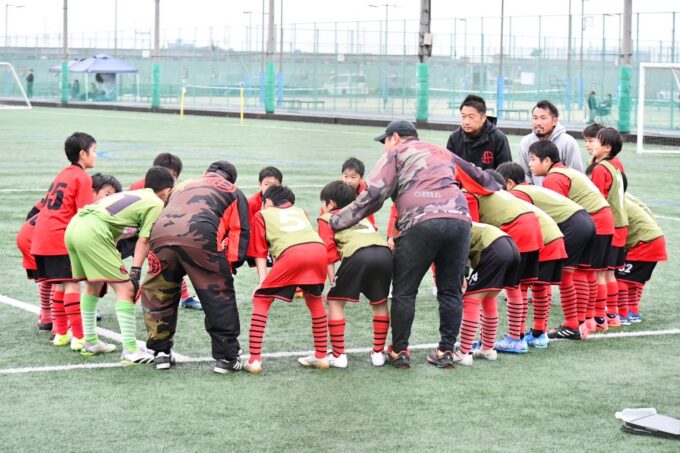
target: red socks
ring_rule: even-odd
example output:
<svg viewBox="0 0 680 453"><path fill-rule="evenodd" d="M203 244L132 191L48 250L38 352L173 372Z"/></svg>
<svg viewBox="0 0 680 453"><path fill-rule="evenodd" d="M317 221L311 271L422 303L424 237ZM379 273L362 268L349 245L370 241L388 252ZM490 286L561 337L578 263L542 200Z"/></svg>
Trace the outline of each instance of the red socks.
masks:
<svg viewBox="0 0 680 453"><path fill-rule="evenodd" d="M305 302L310 312L312 320L312 330L314 341L315 357L319 359L327 357L328 347L328 323L326 313L321 296L313 296L307 293L304 293Z"/></svg>
<svg viewBox="0 0 680 453"><path fill-rule="evenodd" d="M463 311L460 334L460 353L464 355L468 354L471 350L480 320L480 315L481 301L470 296L464 296L463 303Z"/></svg>
<svg viewBox="0 0 680 453"><path fill-rule="evenodd" d="M384 350L388 332L390 323L390 319L389 316L373 316L373 327L374 337L373 352L381 352Z"/></svg>
<svg viewBox="0 0 680 453"><path fill-rule="evenodd" d="M53 295L52 304L52 310L53 332L54 334L65 335L68 330L68 320L64 308L64 295L63 291L54 291Z"/></svg>
<svg viewBox="0 0 680 453"><path fill-rule="evenodd" d="M497 297L489 297L482 300L482 327L481 340L483 349L493 349L495 346L496 335L499 321L498 316Z"/></svg>
<svg viewBox="0 0 680 453"><path fill-rule="evenodd" d="M528 314L528 300L529 284L520 284L520 288L522 295L523 304L522 308L521 327L520 326L521 337L526 331L526 322ZM533 293L533 285L532 288L532 297L536 297Z"/></svg>
<svg viewBox="0 0 680 453"><path fill-rule="evenodd" d="M346 323L344 319L338 320L328 320L328 328L332 350L334 357L337 357L345 353L345 329Z"/></svg>
<svg viewBox="0 0 680 453"><path fill-rule="evenodd" d="M601 284L597 283L597 297L595 301L594 314L595 317L602 318L606 317L605 309L607 301L607 284L605 283Z"/></svg>
<svg viewBox="0 0 680 453"><path fill-rule="evenodd" d="M562 276L562 281L559 287L561 303L565 321L565 326L575 330L578 329L580 319L578 308L576 288L574 282L573 277L571 272L563 271ZM585 322L585 310L584 308L583 313Z"/></svg>
<svg viewBox="0 0 680 453"><path fill-rule="evenodd" d="M515 287L513 288L505 288L507 299L508 323L508 334L510 338L518 340L520 339L522 323L522 316L524 312L524 301L522 297L522 293L519 287Z"/></svg>
<svg viewBox="0 0 680 453"><path fill-rule="evenodd" d="M598 290L599 286L597 283L596 272L591 270L587 272L588 283L589 285L589 296L586 314L586 319L592 319L595 315L595 307L597 302L598 296Z"/></svg>
<svg viewBox="0 0 680 453"><path fill-rule="evenodd" d="M64 296L64 310L71 328L72 336L79 339L83 339L83 329L80 308L80 293L66 293Z"/></svg>
<svg viewBox="0 0 680 453"><path fill-rule="evenodd" d="M536 284L531 286L533 297L533 315L534 321L533 326L533 330L544 332L547 330L547 325L550 309L551 298L552 296L551 286L544 284Z"/></svg>
<svg viewBox="0 0 680 453"><path fill-rule="evenodd" d="M618 285L616 281L608 281L606 287L607 294L606 298L607 302L607 313L614 314L618 314Z"/></svg>
<svg viewBox="0 0 680 453"><path fill-rule="evenodd" d="M189 297L191 295L188 289L188 286L185 279L183 277L181 287L181 299L185 299Z"/></svg>
<svg viewBox="0 0 680 453"><path fill-rule="evenodd" d="M40 308L39 321L43 324L47 324L52 322L51 307L52 284L45 282L39 282Z"/></svg>
<svg viewBox="0 0 680 453"><path fill-rule="evenodd" d="M590 290L587 272L582 270L576 269L571 273L573 284L575 291L577 315L579 324L585 321L588 304ZM563 282L564 284L564 279L566 272L563 272ZM564 303L563 305L563 311L564 309Z"/></svg>
<svg viewBox="0 0 680 453"><path fill-rule="evenodd" d="M628 291L628 284L624 281L617 281L618 287L618 313L621 318L627 318L629 309Z"/></svg>
<svg viewBox="0 0 680 453"><path fill-rule="evenodd" d="M256 360L261 361L261 352L264 339L264 333L268 318L268 313L273 302L273 298L255 295L253 299L253 311L251 317L251 324L249 334L249 346L250 356L249 363L252 363Z"/></svg>

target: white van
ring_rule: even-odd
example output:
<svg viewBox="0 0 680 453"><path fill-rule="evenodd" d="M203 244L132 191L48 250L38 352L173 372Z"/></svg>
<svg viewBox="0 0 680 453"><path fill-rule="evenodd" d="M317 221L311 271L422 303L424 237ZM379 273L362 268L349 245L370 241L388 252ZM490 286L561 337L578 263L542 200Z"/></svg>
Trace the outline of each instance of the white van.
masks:
<svg viewBox="0 0 680 453"><path fill-rule="evenodd" d="M332 75L323 85L324 92L328 95L355 95L366 96L368 92L365 76L361 74L340 74L336 75Z"/></svg>

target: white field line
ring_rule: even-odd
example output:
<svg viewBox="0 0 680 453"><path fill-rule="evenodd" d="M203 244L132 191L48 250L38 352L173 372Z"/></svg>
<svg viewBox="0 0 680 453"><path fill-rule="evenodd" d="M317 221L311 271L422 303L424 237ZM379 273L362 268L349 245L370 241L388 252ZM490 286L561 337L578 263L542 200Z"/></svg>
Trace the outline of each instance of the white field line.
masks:
<svg viewBox="0 0 680 453"><path fill-rule="evenodd" d="M41 309L37 306L20 301L0 294L0 303L15 307L38 315ZM96 332L100 336L122 343L122 335L118 333L101 327L97 327ZM174 353L174 356L179 360L187 360L191 358L180 354ZM146 343L138 339L137 343L139 347L145 348Z"/></svg>
<svg viewBox="0 0 680 453"><path fill-rule="evenodd" d="M0 189L0 193L42 193L46 191L43 189ZM306 185L295 185L294 188L317 188L319 189L325 186L322 184L312 184ZM238 188L251 190L252 189L257 189L260 187L256 185L238 185Z"/></svg>
<svg viewBox="0 0 680 453"><path fill-rule="evenodd" d="M680 220L680 218L676 217L660 215L656 215L655 213L655 217L668 220L676 220L676 221Z"/></svg>
<svg viewBox="0 0 680 453"><path fill-rule="evenodd" d="M56 366L31 367L19 368L0 369L0 375L5 374L23 374L39 372L65 371L83 369L116 368L125 366L118 362L113 362L109 363L87 364L76 364ZM629 337L639 337L669 335L673 335L680 334L680 329L669 329L665 330L614 333L590 335L588 339L598 340L603 339ZM263 358L278 358L299 357L312 354L315 351L301 351L266 353L262 354ZM182 358L175 354L178 363L191 363L214 362L213 357L207 357L193 358L182 356ZM351 348L346 350L347 354L366 354L373 348ZM430 344L422 344L409 346L411 350L433 349L438 345L434 343ZM241 357L246 359L250 356L246 354ZM569 341L567 340L552 340L555 341Z"/></svg>

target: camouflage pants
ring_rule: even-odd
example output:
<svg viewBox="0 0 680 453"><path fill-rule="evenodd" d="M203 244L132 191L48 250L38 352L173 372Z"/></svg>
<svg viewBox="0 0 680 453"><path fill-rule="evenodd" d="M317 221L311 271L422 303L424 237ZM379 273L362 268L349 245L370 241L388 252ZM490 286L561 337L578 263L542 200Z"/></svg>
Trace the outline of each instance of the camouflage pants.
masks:
<svg viewBox="0 0 680 453"><path fill-rule="evenodd" d="M232 360L238 356L240 325L232 275L224 253L208 252L201 248L172 245L168 246L156 246L152 245L152 249L149 254L148 273L142 285L142 302L146 327L148 332L147 347L155 352L170 352L176 328L182 278L187 274L192 283L202 304L205 316L205 327L212 340L212 354L214 358Z"/></svg>

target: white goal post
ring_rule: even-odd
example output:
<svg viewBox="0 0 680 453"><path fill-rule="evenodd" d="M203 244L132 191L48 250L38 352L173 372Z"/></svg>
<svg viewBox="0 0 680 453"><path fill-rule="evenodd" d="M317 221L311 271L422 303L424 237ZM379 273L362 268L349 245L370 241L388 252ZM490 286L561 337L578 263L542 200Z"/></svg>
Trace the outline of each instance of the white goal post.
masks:
<svg viewBox="0 0 680 453"><path fill-rule="evenodd" d="M652 149L645 145L645 95L647 87L646 78L646 70L661 69L669 70L672 78L675 89L668 92L658 92L657 98L661 95L668 98L669 106L673 109L677 98L678 114L680 116L680 63L640 63L638 86L639 90L638 99L637 126L637 153L652 153L675 154L680 153L680 149L667 147L666 148L658 147Z"/></svg>
<svg viewBox="0 0 680 453"><path fill-rule="evenodd" d="M23 86L12 64L7 62L0 62L0 74L2 74L2 79L0 82L2 86L0 89L0 109L31 109L32 106L27 96ZM9 86L5 86L11 79L6 77L6 73L11 74L18 90L14 89L12 94ZM11 97L5 97L7 93Z"/></svg>

